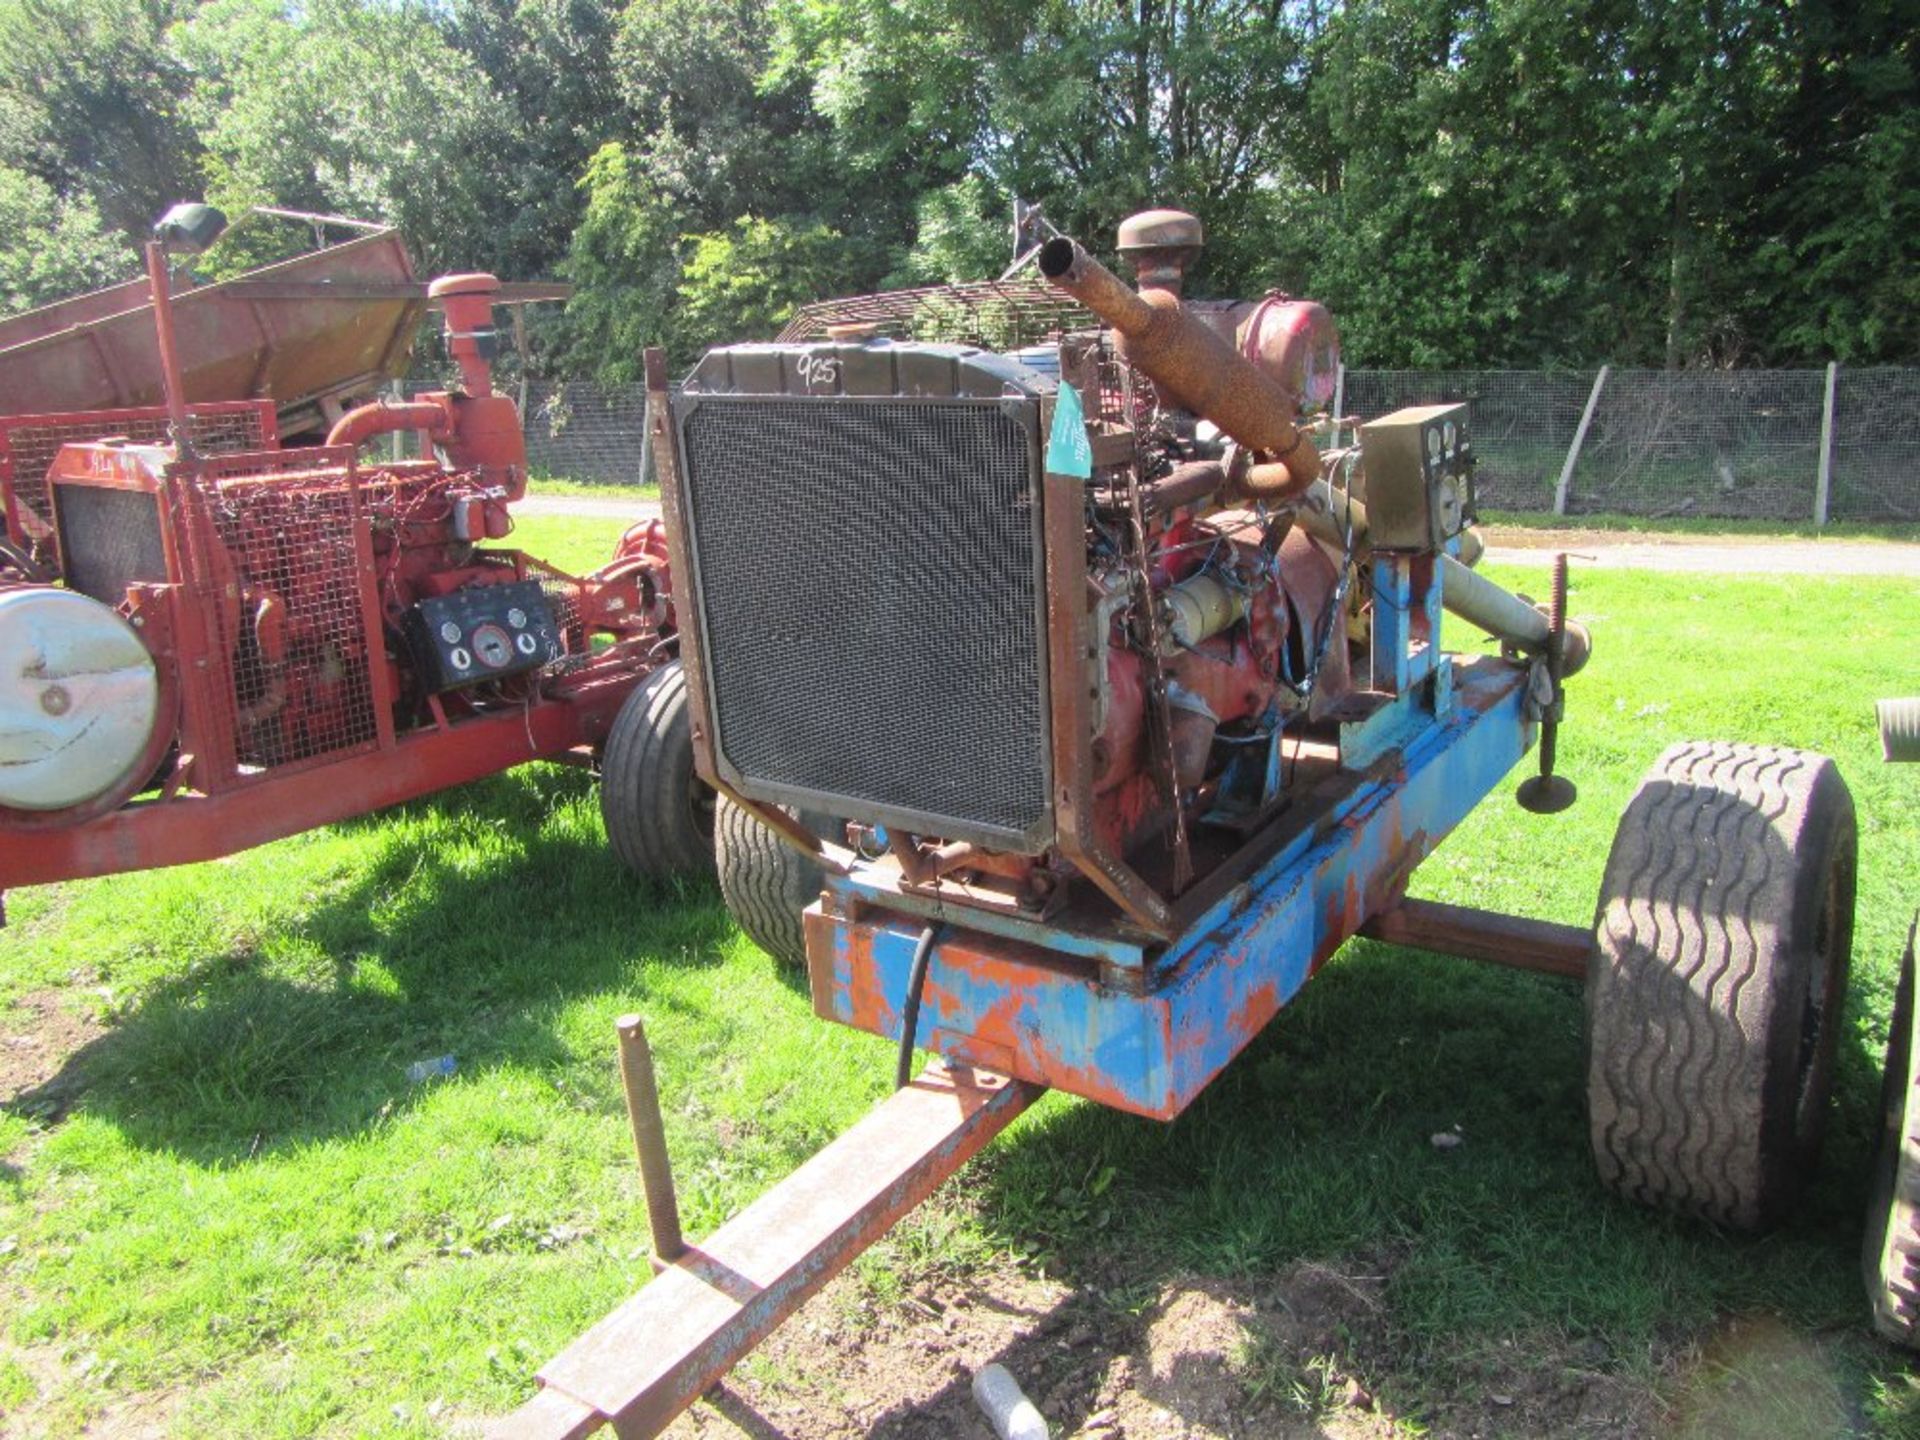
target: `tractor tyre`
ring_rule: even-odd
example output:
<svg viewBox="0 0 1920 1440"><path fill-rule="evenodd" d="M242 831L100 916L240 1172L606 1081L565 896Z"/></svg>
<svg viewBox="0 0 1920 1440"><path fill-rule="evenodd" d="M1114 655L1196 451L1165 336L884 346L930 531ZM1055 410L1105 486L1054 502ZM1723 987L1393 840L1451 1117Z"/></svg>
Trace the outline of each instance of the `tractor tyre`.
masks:
<svg viewBox="0 0 1920 1440"><path fill-rule="evenodd" d="M1873 1308L1875 1327L1884 1338L1909 1350L1920 1350L1920 1046L1914 1046L1915 932L1920 926L1917 918L1902 960L1891 1021L1883 1083L1883 1126L1875 1156L1862 1260L1864 1277Z"/></svg>
<svg viewBox="0 0 1920 1440"><path fill-rule="evenodd" d="M721 795L715 820L715 855L721 894L733 917L750 939L778 962L802 967L807 959L801 912L820 895L824 881L821 866L781 839L748 810ZM799 817L815 834L828 835L831 826L804 811Z"/></svg>
<svg viewBox="0 0 1920 1440"><path fill-rule="evenodd" d="M1750 1232L1783 1219L1817 1159L1831 1085L1832 1063L1850 966L1857 842L1854 802L1835 765L1823 755L1769 746L1688 741L1668 748L1642 782L1623 815L1605 868L1586 989L1590 1141L1603 1184L1627 1198Z"/></svg>
<svg viewBox="0 0 1920 1440"><path fill-rule="evenodd" d="M687 686L678 660L653 671L621 704L603 753L600 793L601 808L611 847L625 866L640 878L656 880L710 877L714 872L714 791L699 778L694 767Z"/></svg>

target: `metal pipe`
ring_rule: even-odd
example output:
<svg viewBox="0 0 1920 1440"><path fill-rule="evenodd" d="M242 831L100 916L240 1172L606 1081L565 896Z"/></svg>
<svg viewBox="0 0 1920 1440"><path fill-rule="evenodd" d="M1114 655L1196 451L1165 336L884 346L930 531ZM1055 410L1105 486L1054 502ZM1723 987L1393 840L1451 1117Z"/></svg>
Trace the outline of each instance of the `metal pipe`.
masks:
<svg viewBox="0 0 1920 1440"><path fill-rule="evenodd" d="M1192 461L1175 466L1167 476L1141 485L1142 508L1150 515L1165 515L1183 506L1207 500L1225 487L1227 480L1226 470L1218 461Z"/></svg>
<svg viewBox="0 0 1920 1440"><path fill-rule="evenodd" d="M632 1131L642 1177L652 1241L654 1268L658 1271L680 1259L688 1251L681 1230L673 1177L667 1149L654 1069L641 1016L629 1013L615 1021L619 1040L620 1067Z"/></svg>
<svg viewBox="0 0 1920 1440"><path fill-rule="evenodd" d="M328 433L326 444L330 446L346 446L356 449L368 440L382 434L418 430L431 436L434 441L442 442L452 437L455 427L454 418L446 407L430 401L417 400L401 403L376 402L358 407L341 417Z"/></svg>
<svg viewBox="0 0 1920 1440"><path fill-rule="evenodd" d="M1361 927L1360 934L1382 942L1577 979L1585 977L1592 943L1592 932L1585 928L1430 901L1406 899L1374 916Z"/></svg>
<svg viewBox="0 0 1920 1440"><path fill-rule="evenodd" d="M1320 461L1312 442L1292 423L1297 400L1265 371L1235 352L1231 345L1181 306L1178 295L1164 289L1132 290L1071 239L1056 236L1041 248L1038 265L1046 279L1084 304L1121 336L1123 352L1178 404L1213 423L1244 446L1278 457L1292 483L1267 498L1286 498L1303 492L1319 477Z"/></svg>
<svg viewBox="0 0 1920 1440"><path fill-rule="evenodd" d="M1547 615L1447 554L1438 555L1444 607L1451 613L1519 649L1544 655L1552 631ZM1315 537L1335 546L1343 545L1344 522L1350 514L1355 560L1371 555L1365 504L1336 495L1324 480L1314 482L1296 516L1296 523ZM1583 667L1591 651L1591 638L1583 626L1568 622L1564 637L1563 674L1572 675Z"/></svg>
<svg viewBox="0 0 1920 1440"><path fill-rule="evenodd" d="M149 241L145 247L146 264L152 299L164 396L178 458L184 461L193 457L194 448L179 362L171 300L169 271L165 246L160 241Z"/></svg>

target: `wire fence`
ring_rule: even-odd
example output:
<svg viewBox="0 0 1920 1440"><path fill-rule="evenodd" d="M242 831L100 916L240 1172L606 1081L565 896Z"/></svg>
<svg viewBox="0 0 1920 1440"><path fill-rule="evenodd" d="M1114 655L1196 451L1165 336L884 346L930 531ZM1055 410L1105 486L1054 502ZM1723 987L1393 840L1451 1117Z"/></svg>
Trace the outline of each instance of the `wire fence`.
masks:
<svg viewBox="0 0 1920 1440"><path fill-rule="evenodd" d="M1613 370L1585 371L1441 371L1351 370L1344 373L1342 411L1366 419L1412 405L1468 401L1478 463L1476 487L1482 509L1812 521L1920 522L1920 368L1715 371ZM592 483L639 483L645 449L644 388L575 383L529 385L524 424L534 473Z"/></svg>

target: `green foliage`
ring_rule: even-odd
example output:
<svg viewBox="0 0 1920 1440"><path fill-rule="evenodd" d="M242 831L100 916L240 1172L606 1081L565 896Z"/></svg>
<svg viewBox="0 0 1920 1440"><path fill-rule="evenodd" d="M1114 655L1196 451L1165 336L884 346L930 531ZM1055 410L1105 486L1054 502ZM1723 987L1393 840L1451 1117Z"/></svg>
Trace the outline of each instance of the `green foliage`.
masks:
<svg viewBox="0 0 1920 1440"><path fill-rule="evenodd" d="M682 349L697 351L739 335L773 334L799 305L832 289L841 252L839 235L819 223L799 225L744 216L728 230L686 237L691 245L677 290L680 303L674 335Z"/></svg>
<svg viewBox="0 0 1920 1440"><path fill-rule="evenodd" d="M193 193L200 147L182 107L193 77L166 44L168 29L190 4L181 0L0 0L0 164L26 170L64 196L87 196L106 224L131 236L143 236L152 219L171 202Z"/></svg>
<svg viewBox="0 0 1920 1440"><path fill-rule="evenodd" d="M475 237L484 236L491 205L483 162L504 121L476 67L448 45L423 5L393 4L374 7L351 0L312 0L294 23L276 0L210 0L177 35L178 46L200 77L188 108L206 145L206 198L232 212L258 202L387 221L400 226L431 269L468 268L486 257L475 253Z"/></svg>
<svg viewBox="0 0 1920 1440"><path fill-rule="evenodd" d="M106 232L90 198L61 199L44 181L23 171L0 164L0 317L128 278L138 267L136 250L122 238Z"/></svg>
<svg viewBox="0 0 1920 1440"><path fill-rule="evenodd" d="M983 176L975 174L948 186L921 195L917 209L916 241L893 279L896 284L910 286L989 279L999 274L1012 258L1009 241L1012 210L1010 198L996 192Z"/></svg>
<svg viewBox="0 0 1920 1440"><path fill-rule="evenodd" d="M567 340L575 367L614 382L639 380L642 350L663 340L667 314L680 271L676 248L685 217L675 198L659 180L647 153L613 141L594 153L580 186L586 201L565 268L577 289L566 310Z"/></svg>
<svg viewBox="0 0 1920 1440"><path fill-rule="evenodd" d="M575 182L598 147L629 133L629 122L616 79L615 46L624 0L453 0L437 11L447 42L484 74L492 90L485 101L495 114L486 152L461 156L461 163L474 167L486 188L484 233L468 238L473 257L508 276L523 277L548 272L564 254L583 205Z"/></svg>
<svg viewBox="0 0 1920 1440"><path fill-rule="evenodd" d="M1055 224L1099 248L1133 209L1179 204L1202 216L1210 241L1192 282L1200 294L1313 293L1334 307L1356 365L1893 364L1920 357L1920 13L1914 0L1784 6L1765 0L1651 6L1635 0L1356 0L1260 5L1228 0L302 0L0 0L0 166L33 177L76 216L136 237L167 202L203 195L233 211L260 200L397 222L432 268L489 266L513 278L565 271L580 289L564 317L534 317L547 369L631 379L643 345L747 338L815 285L851 290L997 274L1009 258L1003 230L1013 196L1043 202ZM229 269L281 255L298 236L247 227L215 263ZM752 264L771 288L756 300L712 271L716 263Z"/></svg>

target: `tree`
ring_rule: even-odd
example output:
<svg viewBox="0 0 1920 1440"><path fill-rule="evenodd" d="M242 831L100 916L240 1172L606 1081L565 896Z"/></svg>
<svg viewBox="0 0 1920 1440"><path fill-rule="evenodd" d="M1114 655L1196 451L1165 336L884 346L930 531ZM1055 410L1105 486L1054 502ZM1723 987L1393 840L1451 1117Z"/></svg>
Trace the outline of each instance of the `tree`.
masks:
<svg viewBox="0 0 1920 1440"><path fill-rule="evenodd" d="M29 309L128 278L138 269L138 251L123 237L107 230L88 197L64 200L38 176L0 165L0 316Z"/></svg>
<svg viewBox="0 0 1920 1440"><path fill-rule="evenodd" d="M193 78L168 47L167 34L187 5L166 0L0 0L0 163L31 174L62 196L86 196L105 224L138 238L168 205L197 192L199 145L182 107Z"/></svg>
<svg viewBox="0 0 1920 1440"><path fill-rule="evenodd" d="M623 4L616 0L451 0L439 22L448 43L486 76L493 94L512 118L498 127L494 150L483 158L487 184L498 187L500 221L487 234L489 263L503 274L525 277L551 273L564 257L583 210L583 193L577 182L600 147L630 134L629 113L620 92L615 57Z"/></svg>
<svg viewBox="0 0 1920 1440"><path fill-rule="evenodd" d="M211 0L178 32L177 46L198 77L187 108L206 144L207 199L233 212L261 203L388 221L400 227L431 271L484 267L498 254L493 235L506 225L514 198L490 168L512 119L475 65L445 41L428 6L411 0L309 0L294 18L275 0Z"/></svg>

